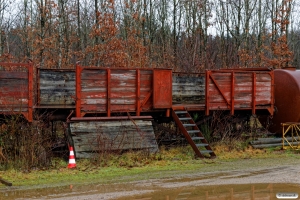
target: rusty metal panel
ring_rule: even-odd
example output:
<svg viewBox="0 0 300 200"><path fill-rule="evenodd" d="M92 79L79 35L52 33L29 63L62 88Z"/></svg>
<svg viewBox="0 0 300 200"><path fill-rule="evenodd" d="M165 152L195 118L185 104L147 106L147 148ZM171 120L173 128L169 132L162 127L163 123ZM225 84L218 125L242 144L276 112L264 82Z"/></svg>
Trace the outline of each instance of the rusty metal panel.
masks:
<svg viewBox="0 0 300 200"><path fill-rule="evenodd" d="M31 63L27 64L19 63L0 63L0 113L7 115L23 114L28 121L32 121L32 117L33 91L33 67Z"/></svg>
<svg viewBox="0 0 300 200"><path fill-rule="evenodd" d="M187 75L183 75L177 76L179 75L173 75L172 78L172 100L173 104L204 104L205 102L205 78L204 74L198 74L197 76Z"/></svg>
<svg viewBox="0 0 300 200"><path fill-rule="evenodd" d="M130 150L141 149L146 149L155 152L159 149L155 138L153 127L151 121L137 120L134 121L130 120L119 120L117 121L72 121L69 125L72 139L74 144L74 148L77 158L84 158L91 157L96 155L102 151Z"/></svg>
<svg viewBox="0 0 300 200"><path fill-rule="evenodd" d="M206 73L206 114L208 114L210 110L231 110L232 115L235 110L252 110L253 115L257 109L265 109L269 110L271 114L273 114L274 100L274 91L273 87L274 83L274 75L273 71L265 70L256 71L246 70L235 70L208 71Z"/></svg>
<svg viewBox="0 0 300 200"><path fill-rule="evenodd" d="M153 79L153 107L156 108L171 108L172 106L172 70L160 70L156 69L158 70L154 70Z"/></svg>
<svg viewBox="0 0 300 200"><path fill-rule="evenodd" d="M39 80L38 89L38 106L51 106L51 108L62 107L75 106L75 70L40 69L38 69L38 76Z"/></svg>

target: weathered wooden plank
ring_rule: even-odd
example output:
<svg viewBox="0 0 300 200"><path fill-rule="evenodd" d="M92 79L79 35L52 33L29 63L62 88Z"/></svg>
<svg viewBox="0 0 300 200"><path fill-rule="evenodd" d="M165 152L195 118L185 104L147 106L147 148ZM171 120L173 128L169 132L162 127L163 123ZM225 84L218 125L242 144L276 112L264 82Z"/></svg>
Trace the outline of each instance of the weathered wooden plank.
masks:
<svg viewBox="0 0 300 200"><path fill-rule="evenodd" d="M97 152L104 151L121 150L125 150L148 149L154 152L159 150L156 142L152 125L151 121L136 120L135 122L128 120L124 120L122 121L97 121L75 122L71 122L69 126L74 144L75 153L77 158L84 158Z"/></svg>
<svg viewBox="0 0 300 200"><path fill-rule="evenodd" d="M20 88L13 88L15 87L19 87L24 88L28 87L28 80L26 79L0 79L0 87L4 87L18 89Z"/></svg>
<svg viewBox="0 0 300 200"><path fill-rule="evenodd" d="M91 80L106 80L107 75L107 71L104 69L84 69L81 74L81 79L82 81Z"/></svg>
<svg viewBox="0 0 300 200"><path fill-rule="evenodd" d="M0 108L0 112L7 112L11 114L14 114L22 112L26 112L28 111L28 107L26 107L23 105L1 105Z"/></svg>
<svg viewBox="0 0 300 200"><path fill-rule="evenodd" d="M81 99L81 104L85 105L94 104L101 104L105 105L107 103L107 99L105 98L96 98L98 99L92 98L88 98L86 99Z"/></svg>
<svg viewBox="0 0 300 200"><path fill-rule="evenodd" d="M107 83L107 81L106 80L96 79L89 79L87 80L82 80L81 84L81 88L86 88L101 87L106 87Z"/></svg>
<svg viewBox="0 0 300 200"><path fill-rule="evenodd" d="M176 76L172 76L172 84L175 85L204 85L204 79L205 81L204 77L196 77L182 76L180 77Z"/></svg>
<svg viewBox="0 0 300 200"><path fill-rule="evenodd" d="M136 105L134 104L111 104L111 111L114 112L126 112L130 111L132 112L136 110Z"/></svg>
<svg viewBox="0 0 300 200"><path fill-rule="evenodd" d="M180 93L187 90L188 91L190 91L196 93L204 93L204 86L200 85L196 86L198 85L173 85L172 88L173 86L172 91L175 93Z"/></svg>
<svg viewBox="0 0 300 200"><path fill-rule="evenodd" d="M187 76L173 76L172 79L172 100L174 104L178 103L183 104L192 104L203 103L205 98L205 94L204 90L205 90L204 80L205 80L204 76L197 77Z"/></svg>
<svg viewBox="0 0 300 200"><path fill-rule="evenodd" d="M111 90L112 92L127 91L127 90L131 92L135 92L136 91L136 87L134 86L135 87L131 86L123 86L121 87L112 87Z"/></svg>
<svg viewBox="0 0 300 200"><path fill-rule="evenodd" d="M120 91L114 92L116 91L111 91L111 98L133 98L131 99L136 98L136 91L126 91L122 90L124 91Z"/></svg>
<svg viewBox="0 0 300 200"><path fill-rule="evenodd" d="M135 81L136 79L136 70L132 71L134 70L122 70L118 73L114 73L116 72L113 70L111 70L111 80L114 81L126 82L131 83Z"/></svg>
<svg viewBox="0 0 300 200"><path fill-rule="evenodd" d="M107 92L107 88L105 87L98 86L96 87L81 87L80 92L81 96L90 95L87 93L91 92L92 93L101 92L105 93Z"/></svg>
<svg viewBox="0 0 300 200"><path fill-rule="evenodd" d="M114 104L124 105L129 104L134 104L136 103L136 99L123 98L115 99L112 98L110 102L111 102L112 106Z"/></svg>
<svg viewBox="0 0 300 200"><path fill-rule="evenodd" d="M107 106L102 104L82 104L81 106L81 110L84 112L90 112L94 113L95 111L100 112L106 112L107 110Z"/></svg>
<svg viewBox="0 0 300 200"><path fill-rule="evenodd" d="M14 71L0 71L0 79L28 79L28 72Z"/></svg>
<svg viewBox="0 0 300 200"><path fill-rule="evenodd" d="M71 70L55 70L43 69L39 69L39 95L39 99L38 104L41 105L74 105L75 103L75 71Z"/></svg>

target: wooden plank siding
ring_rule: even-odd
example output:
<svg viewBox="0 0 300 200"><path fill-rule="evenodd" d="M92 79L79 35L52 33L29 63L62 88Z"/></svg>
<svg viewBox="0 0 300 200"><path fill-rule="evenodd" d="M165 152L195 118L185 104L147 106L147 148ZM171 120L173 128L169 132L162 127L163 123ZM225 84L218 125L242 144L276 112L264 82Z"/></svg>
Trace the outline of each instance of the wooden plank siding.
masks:
<svg viewBox="0 0 300 200"><path fill-rule="evenodd" d="M76 154L76 158L83 158L90 157L97 153L102 152L122 150L131 150L146 149L152 152L158 151L158 146L155 137L153 127L151 121L137 120L133 121L129 120L121 120L117 121L85 121L73 122L69 123L69 126L71 133Z"/></svg>
<svg viewBox="0 0 300 200"><path fill-rule="evenodd" d="M141 112L153 111L153 71L156 70L161 74L166 69L137 69L93 68L77 66L76 75L77 79L76 84L76 97L77 101L76 106L76 117L81 117L88 113L103 113L110 117L110 113L124 113L128 112L135 113L138 117ZM168 98L171 98L171 92ZM167 71L171 74L171 70ZM168 104L168 108L172 107Z"/></svg>
<svg viewBox="0 0 300 200"><path fill-rule="evenodd" d="M207 71L206 78L206 113L207 115L209 110L231 110L233 115L234 110L252 110L254 115L256 109L267 109L271 112L273 111L274 101L274 75L273 71L230 71Z"/></svg>
<svg viewBox="0 0 300 200"><path fill-rule="evenodd" d="M172 98L173 104L204 104L205 102L205 78L204 74L199 74L199 76L195 76L183 75L179 76L175 74L172 78Z"/></svg>
<svg viewBox="0 0 300 200"><path fill-rule="evenodd" d="M38 69L38 76L39 80L38 84L37 101L38 107L63 108L66 107L75 107L75 71L73 70L42 69Z"/></svg>
<svg viewBox="0 0 300 200"><path fill-rule="evenodd" d="M32 121L33 117L33 67L31 63L27 64L23 63L0 63L0 113L6 115L23 114L28 121Z"/></svg>

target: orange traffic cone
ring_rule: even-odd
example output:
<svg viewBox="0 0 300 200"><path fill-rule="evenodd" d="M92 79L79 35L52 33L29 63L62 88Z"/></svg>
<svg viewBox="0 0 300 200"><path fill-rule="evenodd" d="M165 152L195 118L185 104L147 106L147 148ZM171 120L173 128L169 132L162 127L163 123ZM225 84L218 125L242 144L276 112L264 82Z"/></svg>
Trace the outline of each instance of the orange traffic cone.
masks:
<svg viewBox="0 0 300 200"><path fill-rule="evenodd" d="M75 158L73 148L74 147L70 146L70 152L69 161L68 168L70 169L71 168L75 168L76 166Z"/></svg>

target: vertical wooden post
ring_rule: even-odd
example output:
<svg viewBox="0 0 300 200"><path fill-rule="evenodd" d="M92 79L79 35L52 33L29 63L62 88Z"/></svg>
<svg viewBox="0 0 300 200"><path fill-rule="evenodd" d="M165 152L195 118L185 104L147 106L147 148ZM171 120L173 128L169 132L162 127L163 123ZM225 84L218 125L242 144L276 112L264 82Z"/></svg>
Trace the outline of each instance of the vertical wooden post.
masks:
<svg viewBox="0 0 300 200"><path fill-rule="evenodd" d="M234 115L234 99L235 101L234 96L235 94L234 93L235 83L234 78L235 80L234 73L232 70L231 79L232 77L231 84L231 115Z"/></svg>
<svg viewBox="0 0 300 200"><path fill-rule="evenodd" d="M140 71L138 68L136 71L136 85L137 83L136 90L136 115L139 116L140 116L141 108L140 103L141 105L140 98Z"/></svg>
<svg viewBox="0 0 300 200"><path fill-rule="evenodd" d="M82 70L79 65L76 65L76 96L75 94L76 98L76 117L81 117L81 75L80 77L81 73Z"/></svg>
<svg viewBox="0 0 300 200"><path fill-rule="evenodd" d="M274 97L275 99L274 95L275 97L274 92L275 88L273 87L275 87L274 76L274 71L273 71L269 72L269 73L271 77L271 105L270 114L273 115L274 113L274 107L275 101Z"/></svg>
<svg viewBox="0 0 300 200"><path fill-rule="evenodd" d="M111 70L109 69L107 69L107 117L110 117L111 115Z"/></svg>
<svg viewBox="0 0 300 200"><path fill-rule="evenodd" d="M253 82L252 86L253 88L252 93L253 91L252 96L252 114L255 114L256 110L256 74L257 73L253 72Z"/></svg>
<svg viewBox="0 0 300 200"><path fill-rule="evenodd" d="M31 62L30 65L28 67L28 121L31 122L33 121L33 77L34 79L33 74L33 65Z"/></svg>
<svg viewBox="0 0 300 200"><path fill-rule="evenodd" d="M206 71L206 75L205 86L205 114L208 115L209 115L209 82L210 72L208 71Z"/></svg>

